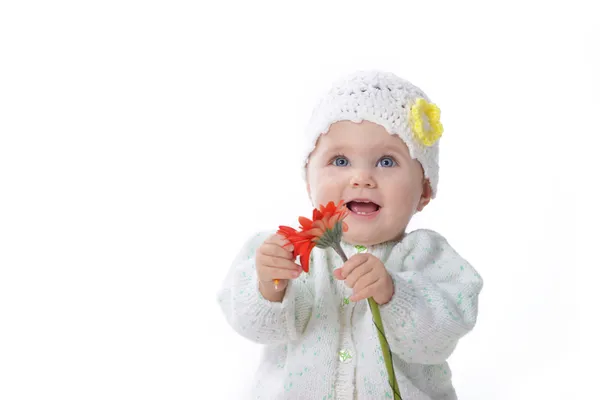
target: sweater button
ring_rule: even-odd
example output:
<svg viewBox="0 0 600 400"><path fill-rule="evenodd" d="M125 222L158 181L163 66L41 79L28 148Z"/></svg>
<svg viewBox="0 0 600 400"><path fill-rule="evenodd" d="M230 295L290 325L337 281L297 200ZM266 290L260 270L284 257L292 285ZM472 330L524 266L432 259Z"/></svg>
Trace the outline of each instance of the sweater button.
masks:
<svg viewBox="0 0 600 400"><path fill-rule="evenodd" d="M346 349L343 349L339 351L339 360L343 363L349 363L352 358L351 352Z"/></svg>

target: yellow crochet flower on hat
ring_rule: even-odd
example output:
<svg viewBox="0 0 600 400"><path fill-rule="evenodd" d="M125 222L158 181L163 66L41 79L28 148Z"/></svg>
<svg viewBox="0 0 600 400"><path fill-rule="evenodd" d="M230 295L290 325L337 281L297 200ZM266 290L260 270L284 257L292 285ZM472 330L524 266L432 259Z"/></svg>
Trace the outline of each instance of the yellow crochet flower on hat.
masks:
<svg viewBox="0 0 600 400"><path fill-rule="evenodd" d="M414 135L420 142L426 146L432 146L442 135L443 131L443 127L440 121L440 109L434 104L428 103L424 98L418 98L415 103L411 108L411 122Z"/></svg>

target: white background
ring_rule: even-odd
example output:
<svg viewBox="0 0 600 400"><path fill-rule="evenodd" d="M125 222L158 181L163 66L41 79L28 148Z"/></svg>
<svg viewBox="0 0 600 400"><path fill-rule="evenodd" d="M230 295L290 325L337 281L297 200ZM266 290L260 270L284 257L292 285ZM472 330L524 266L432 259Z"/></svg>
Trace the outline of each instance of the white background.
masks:
<svg viewBox="0 0 600 400"><path fill-rule="evenodd" d="M436 229L479 270L485 281L477 328L463 340L450 360L459 399L588 399L597 383L598 336L592 329L598 314L597 204L599 112L600 29L593 1L472 1L266 2L123 1L55 2L3 1L0 10L0 399L241 399L248 390L261 348L235 334L227 325L216 303L216 292L242 242L255 231L295 224L297 217L311 212L299 171L297 143L315 101L334 79L359 69L388 69L420 86L441 107L445 133L442 140L439 196L410 226Z"/></svg>

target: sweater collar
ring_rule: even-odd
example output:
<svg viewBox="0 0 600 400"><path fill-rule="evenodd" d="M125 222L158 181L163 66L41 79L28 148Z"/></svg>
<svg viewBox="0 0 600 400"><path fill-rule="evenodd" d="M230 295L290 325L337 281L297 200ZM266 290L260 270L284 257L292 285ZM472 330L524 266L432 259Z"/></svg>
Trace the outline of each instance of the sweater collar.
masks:
<svg viewBox="0 0 600 400"><path fill-rule="evenodd" d="M355 254L363 252L372 254L378 258L383 262L387 261L390 253L394 246L398 244L406 235L404 235L402 239L398 240L390 241L385 242L368 246L357 246L344 240L341 241L341 246L344 252L348 258L352 257Z"/></svg>

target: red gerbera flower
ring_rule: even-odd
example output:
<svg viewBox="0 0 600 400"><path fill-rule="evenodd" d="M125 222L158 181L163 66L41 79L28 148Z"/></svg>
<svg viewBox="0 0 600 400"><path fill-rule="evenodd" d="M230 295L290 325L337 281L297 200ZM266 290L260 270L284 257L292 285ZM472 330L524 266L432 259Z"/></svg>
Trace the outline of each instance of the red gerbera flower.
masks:
<svg viewBox="0 0 600 400"><path fill-rule="evenodd" d="M310 253L315 246L320 248L335 247L339 247L339 243L341 239L342 233L347 231L348 225L342 220L349 214L347 209L341 200L338 205L331 201L326 206L320 205L319 209L313 209L313 220L303 217L299 217L300 231L287 226L280 226L277 233L284 237L294 248L293 254L294 258L300 255L300 262L302 267L305 272L309 272L309 259Z"/></svg>

